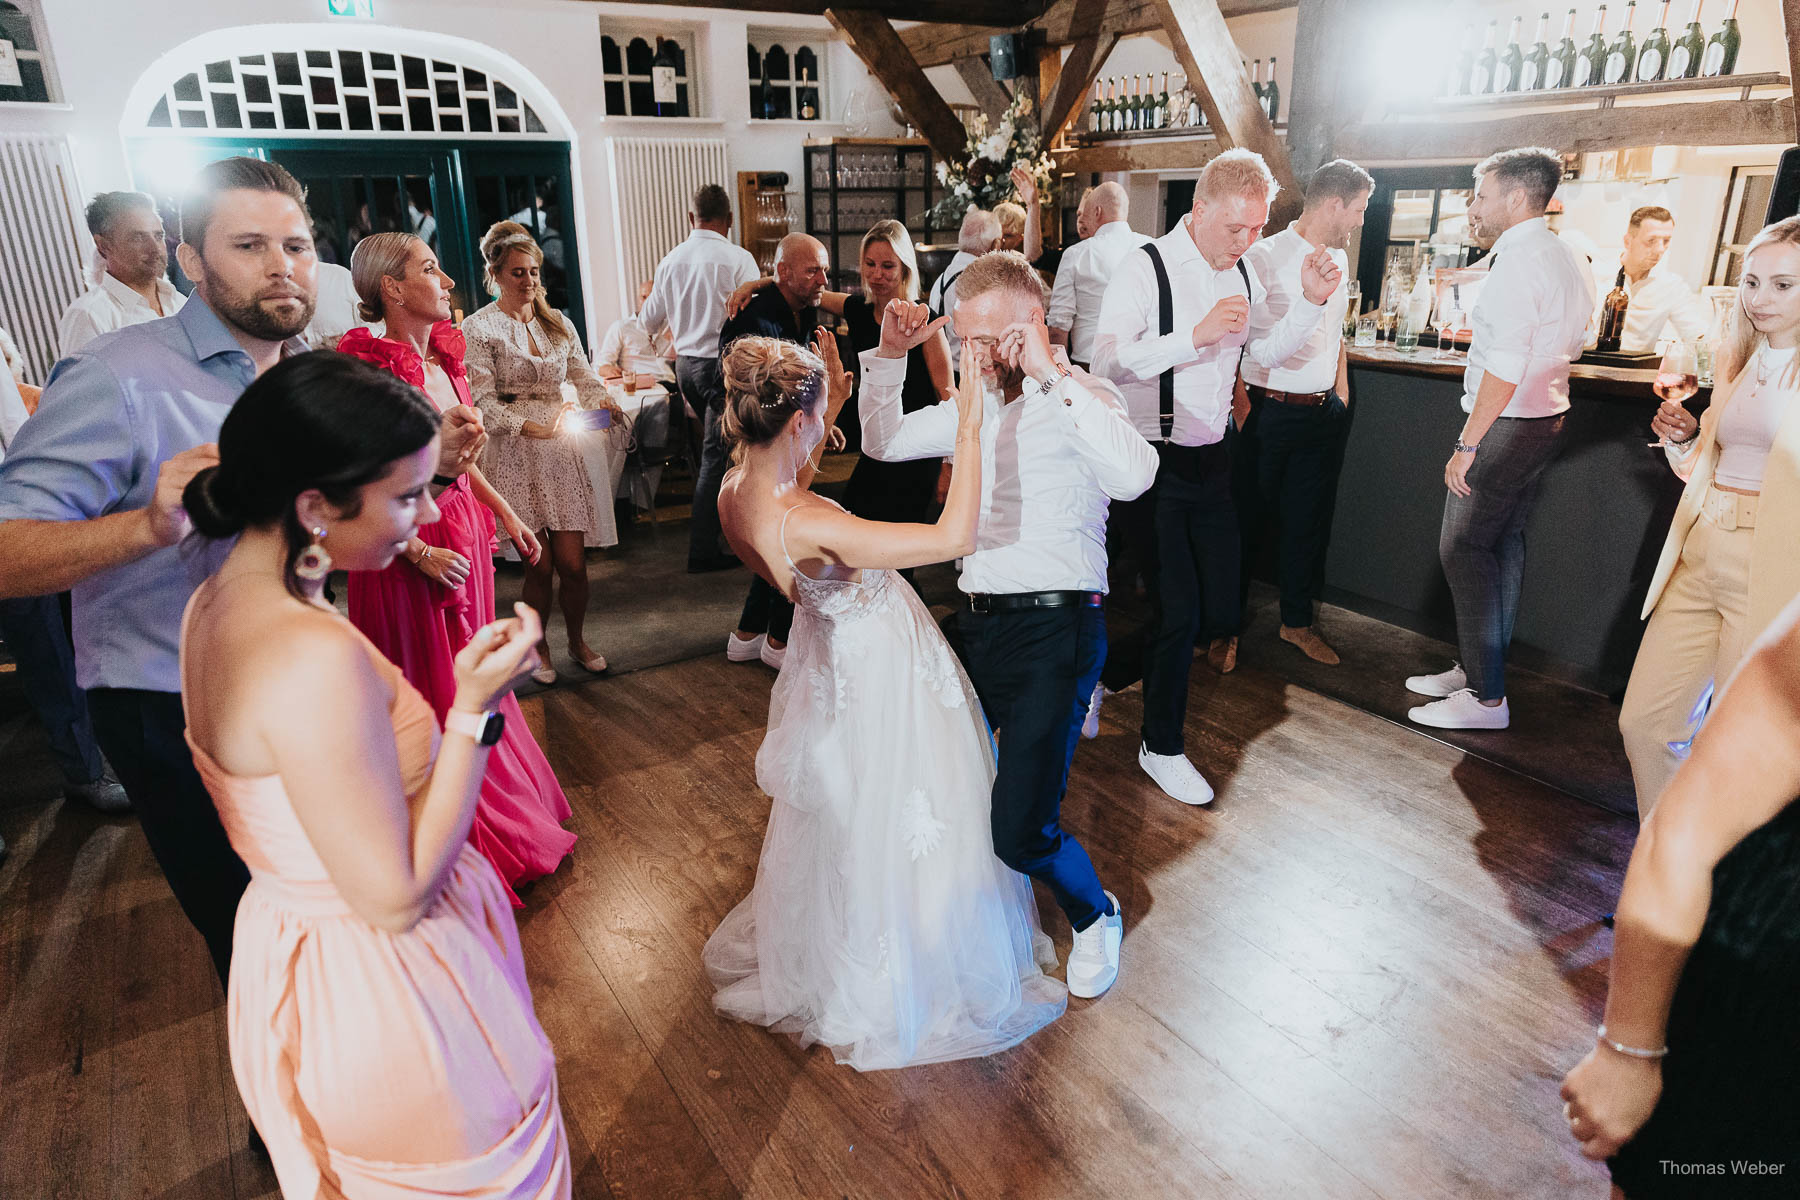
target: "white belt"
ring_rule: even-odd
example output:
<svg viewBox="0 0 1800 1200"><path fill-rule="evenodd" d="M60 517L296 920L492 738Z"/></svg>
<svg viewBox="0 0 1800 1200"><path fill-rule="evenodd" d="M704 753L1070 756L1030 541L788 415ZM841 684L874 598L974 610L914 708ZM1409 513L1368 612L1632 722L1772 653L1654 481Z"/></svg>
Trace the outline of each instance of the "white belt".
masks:
<svg viewBox="0 0 1800 1200"><path fill-rule="evenodd" d="M1760 496L1728 492L1709 485L1703 501L1702 511L1715 526L1724 531L1754 528Z"/></svg>

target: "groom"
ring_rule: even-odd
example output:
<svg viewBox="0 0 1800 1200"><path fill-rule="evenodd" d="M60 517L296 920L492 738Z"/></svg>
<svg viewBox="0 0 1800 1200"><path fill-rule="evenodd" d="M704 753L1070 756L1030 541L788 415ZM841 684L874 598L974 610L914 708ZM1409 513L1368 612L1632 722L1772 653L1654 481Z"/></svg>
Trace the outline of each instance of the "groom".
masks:
<svg viewBox="0 0 1800 1200"><path fill-rule="evenodd" d="M1105 656L1106 520L1109 499L1134 499L1151 485L1158 465L1154 450L1133 428L1113 386L1072 368L1048 340L1043 285L1022 255L998 250L980 257L959 275L954 316L957 330L974 351L984 390L982 505L975 552L962 560L960 583L968 604L957 614L962 656L1000 746L991 817L995 852L1008 866L1048 885L1076 931L1066 975L1071 995L1094 998L1117 978L1123 922L1117 898L1102 888L1086 850L1060 826L1059 813L1079 728ZM883 315L880 345L861 356L863 451L884 462L948 456L954 448L958 417L954 400L903 415L901 400L908 351L938 330L925 306L894 301Z"/></svg>

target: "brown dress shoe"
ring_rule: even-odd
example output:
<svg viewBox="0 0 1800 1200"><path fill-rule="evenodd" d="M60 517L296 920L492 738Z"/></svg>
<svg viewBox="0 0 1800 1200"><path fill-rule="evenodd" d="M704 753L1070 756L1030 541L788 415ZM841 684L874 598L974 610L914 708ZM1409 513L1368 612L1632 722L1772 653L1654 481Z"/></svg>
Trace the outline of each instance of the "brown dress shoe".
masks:
<svg viewBox="0 0 1800 1200"><path fill-rule="evenodd" d="M1231 673L1237 665L1238 637L1213 639L1207 651L1206 656L1208 664L1213 670L1221 675Z"/></svg>
<svg viewBox="0 0 1800 1200"><path fill-rule="evenodd" d="M1340 656L1316 632L1311 626L1301 627L1291 627L1283 625L1279 631L1279 639L1294 646L1312 660L1328 666L1340 665Z"/></svg>

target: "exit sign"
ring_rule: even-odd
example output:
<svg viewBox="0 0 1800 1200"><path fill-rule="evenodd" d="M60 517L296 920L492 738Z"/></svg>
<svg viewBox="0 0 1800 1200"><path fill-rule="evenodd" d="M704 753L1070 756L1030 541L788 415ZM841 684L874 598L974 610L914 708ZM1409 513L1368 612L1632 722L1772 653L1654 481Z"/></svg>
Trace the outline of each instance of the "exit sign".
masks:
<svg viewBox="0 0 1800 1200"><path fill-rule="evenodd" d="M329 16L335 17L361 19L374 19L373 6L374 0L325 0Z"/></svg>

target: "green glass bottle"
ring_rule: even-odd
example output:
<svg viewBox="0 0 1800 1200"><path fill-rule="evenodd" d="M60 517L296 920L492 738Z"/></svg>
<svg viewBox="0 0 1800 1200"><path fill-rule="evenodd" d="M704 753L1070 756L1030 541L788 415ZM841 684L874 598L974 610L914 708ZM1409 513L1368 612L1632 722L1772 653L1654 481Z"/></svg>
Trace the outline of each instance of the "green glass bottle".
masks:
<svg viewBox="0 0 1800 1200"><path fill-rule="evenodd" d="M1162 84L1156 106L1156 128L1166 128L1173 124L1170 110L1169 73L1165 70L1162 74Z"/></svg>
<svg viewBox="0 0 1800 1200"><path fill-rule="evenodd" d="M1665 78L1680 79L1693 78L1698 74L1704 53L1706 41L1700 18L1704 0L1694 0L1690 14L1690 19L1681 38L1674 43L1671 49Z"/></svg>
<svg viewBox="0 0 1800 1200"><path fill-rule="evenodd" d="M1576 10L1572 7L1567 14L1561 40L1551 52L1545 64L1541 87L1547 90L1571 86L1578 52L1573 36Z"/></svg>
<svg viewBox="0 0 1800 1200"><path fill-rule="evenodd" d="M1732 0L1731 8L1721 27L1708 42L1700 74L1705 77L1715 77L1733 74L1741 43L1741 37L1736 16L1738 0Z"/></svg>
<svg viewBox="0 0 1800 1200"><path fill-rule="evenodd" d="M1540 15L1532 46L1524 55L1520 70L1519 91L1534 91L1544 86L1546 66L1550 56L1549 44L1545 41L1548 28L1549 13L1545 12Z"/></svg>
<svg viewBox="0 0 1800 1200"><path fill-rule="evenodd" d="M1499 56L1492 91L1497 94L1519 91L1521 69L1523 61L1523 50L1519 42L1523 16L1515 16L1512 20L1506 47Z"/></svg>
<svg viewBox="0 0 1800 1200"><path fill-rule="evenodd" d="M1638 52L1634 77L1637 82L1654 82L1662 79L1668 63L1670 44L1667 28L1667 16L1672 0L1664 0L1657 24L1640 45Z"/></svg>
<svg viewBox="0 0 1800 1200"><path fill-rule="evenodd" d="M1276 58L1271 56L1269 62L1269 71L1263 94L1264 106L1271 124L1278 123L1281 103L1281 92L1276 76Z"/></svg>
<svg viewBox="0 0 1800 1200"><path fill-rule="evenodd" d="M1609 85L1629 82L1636 61L1635 42L1632 26L1635 14L1636 0L1628 0L1624 25L1608 49L1602 79L1603 83Z"/></svg>
<svg viewBox="0 0 1800 1200"><path fill-rule="evenodd" d="M1597 10L1593 30L1589 39L1578 53L1570 86L1583 87L1597 84L1603 72L1606 48L1605 33L1606 5L1602 4Z"/></svg>

